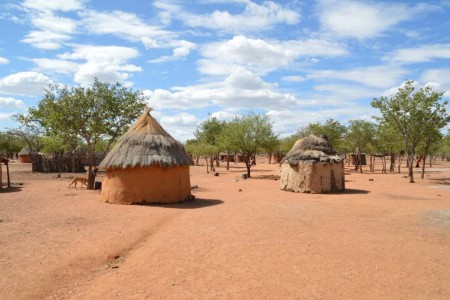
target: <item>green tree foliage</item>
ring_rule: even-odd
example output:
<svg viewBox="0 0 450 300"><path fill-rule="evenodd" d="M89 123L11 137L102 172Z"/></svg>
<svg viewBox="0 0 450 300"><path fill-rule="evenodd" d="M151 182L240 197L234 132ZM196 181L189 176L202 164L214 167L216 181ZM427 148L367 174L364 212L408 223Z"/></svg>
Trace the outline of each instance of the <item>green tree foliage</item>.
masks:
<svg viewBox="0 0 450 300"><path fill-rule="evenodd" d="M450 128L447 132L447 133L439 142L436 146L436 148L435 153L436 153L441 156L442 161L443 160L448 158L449 160L450 158Z"/></svg>
<svg viewBox="0 0 450 300"><path fill-rule="evenodd" d="M403 145L401 140L401 136L397 128L391 124L387 123L382 123L376 127L376 130L374 138L373 145L374 151L382 154L386 154L390 156L390 173L394 172L396 156L400 154L403 149Z"/></svg>
<svg viewBox="0 0 450 300"><path fill-rule="evenodd" d="M397 93L390 97L382 97L373 99L372 106L379 109L382 115L380 119L384 122L395 125L403 139L405 151L407 155L409 170L409 182L414 183L413 175L414 157L416 149L423 140L426 135L434 129L438 130L444 127L450 119L446 111L447 101L441 101L443 93L433 91L431 87L427 86L416 91L413 85L414 81L407 81L404 87L399 89Z"/></svg>
<svg viewBox="0 0 450 300"><path fill-rule="evenodd" d="M5 155L12 159L14 153L18 153L23 147L27 145L24 141L15 135L10 132L0 132L0 153L7 154Z"/></svg>
<svg viewBox="0 0 450 300"><path fill-rule="evenodd" d="M338 121L333 119L329 119L323 123L312 123L303 128L298 131L298 135L302 137L308 136L312 134L317 136L321 136L322 134L326 135L328 140L336 151L341 152L345 151L345 144L344 139L347 129L347 128Z"/></svg>
<svg viewBox="0 0 450 300"><path fill-rule="evenodd" d="M140 115L145 104L142 93L125 88L118 83L112 85L100 82L96 79L91 87L74 87L70 88L65 86L51 85L44 96L39 102L37 108L30 108L28 115L18 115L19 120L28 118L38 123L44 128L48 135L56 135L64 139L80 138L87 144L87 152L89 157L88 188L93 188L95 178L92 173L93 165L93 153L100 142L104 140L108 141L107 149L122 134L128 129L130 123Z"/></svg>
<svg viewBox="0 0 450 300"><path fill-rule="evenodd" d="M222 142L225 148L241 154L246 165L248 178L251 176L250 172L252 164L252 159L260 149L266 148L273 141L274 135L272 129L272 124L269 120L268 116L260 114L250 113L240 117L236 117L223 128L221 135Z"/></svg>
<svg viewBox="0 0 450 300"><path fill-rule="evenodd" d="M200 157L204 157L206 162L206 170L208 174L209 172L209 165L208 160L209 160L211 156L215 155L217 152L217 147L206 143L204 141L195 139L190 139L192 140L187 140L185 144L185 148L186 152L198 158Z"/></svg>
<svg viewBox="0 0 450 300"><path fill-rule="evenodd" d="M220 121L215 117L209 117L208 119L200 124L196 130L194 134L197 140L201 142L204 145L209 145L208 149L216 148L216 153L210 156L211 164L211 168L213 168L213 156L216 155L218 156L219 152L224 149L220 148L221 144L219 142L220 134L225 124L225 121ZM217 159L217 166L219 166L219 162Z"/></svg>
<svg viewBox="0 0 450 300"><path fill-rule="evenodd" d="M358 152L358 161L354 168L359 168L362 174L362 168L360 164L361 160L362 152L368 152L372 151L372 147L373 139L375 135L375 125L374 123L362 120L353 120L349 122L348 130L346 136L346 140L347 144L354 153Z"/></svg>

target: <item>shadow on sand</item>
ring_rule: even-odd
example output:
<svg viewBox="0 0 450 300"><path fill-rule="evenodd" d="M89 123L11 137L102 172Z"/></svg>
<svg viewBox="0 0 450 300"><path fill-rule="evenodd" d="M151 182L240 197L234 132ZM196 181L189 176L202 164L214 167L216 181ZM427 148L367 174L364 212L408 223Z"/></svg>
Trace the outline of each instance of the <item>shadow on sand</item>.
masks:
<svg viewBox="0 0 450 300"><path fill-rule="evenodd" d="M370 193L370 191L358 189L345 189L345 190L339 193L340 194L366 194Z"/></svg>
<svg viewBox="0 0 450 300"><path fill-rule="evenodd" d="M275 180L275 181L280 179L280 176L278 175L261 175L257 176L253 176L249 179L256 179L271 180Z"/></svg>
<svg viewBox="0 0 450 300"><path fill-rule="evenodd" d="M10 187L5 187L2 189L0 189L0 193L5 193L20 192L22 188L22 186L12 186Z"/></svg>
<svg viewBox="0 0 450 300"><path fill-rule="evenodd" d="M436 184L449 185L450 185L450 178L446 177L441 177L443 178L428 178L428 180L433 181L437 181Z"/></svg>
<svg viewBox="0 0 450 300"><path fill-rule="evenodd" d="M138 205L152 207L162 207L166 208L185 209L196 209L201 208L218 205L223 203L223 201L222 200L212 199L205 199L197 198L193 201L185 202L171 204L163 203L156 204L154 203L143 203L135 204L133 205Z"/></svg>

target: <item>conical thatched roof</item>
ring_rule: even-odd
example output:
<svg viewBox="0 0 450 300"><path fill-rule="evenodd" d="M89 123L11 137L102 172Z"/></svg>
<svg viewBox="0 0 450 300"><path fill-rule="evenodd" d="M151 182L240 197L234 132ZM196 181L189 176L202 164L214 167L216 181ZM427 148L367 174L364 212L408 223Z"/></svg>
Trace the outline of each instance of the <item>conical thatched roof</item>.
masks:
<svg viewBox="0 0 450 300"><path fill-rule="evenodd" d="M309 136L296 142L293 147L281 161L281 163L287 161L291 165L297 165L301 161L306 161L327 163L332 162L341 162L342 160L340 157L335 155L336 153L327 139L323 137L319 137L314 135Z"/></svg>
<svg viewBox="0 0 450 300"><path fill-rule="evenodd" d="M151 109L147 108L145 112L127 132L119 139L117 143L101 163L99 168L103 170L112 169L118 169L138 167L146 167L154 165L158 165L166 167L185 165L190 165L190 160L186 154L183 146L161 127L161 126L150 114Z"/></svg>
<svg viewBox="0 0 450 300"><path fill-rule="evenodd" d="M33 153L31 152L36 152L35 150L31 150L30 147L26 146L25 147L21 149L21 151L17 154L20 155L30 155Z"/></svg>

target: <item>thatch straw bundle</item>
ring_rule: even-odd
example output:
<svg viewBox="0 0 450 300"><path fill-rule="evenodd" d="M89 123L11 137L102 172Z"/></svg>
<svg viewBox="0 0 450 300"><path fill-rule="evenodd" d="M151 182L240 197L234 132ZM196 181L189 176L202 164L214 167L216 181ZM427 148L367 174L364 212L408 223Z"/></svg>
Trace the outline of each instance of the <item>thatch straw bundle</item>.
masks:
<svg viewBox="0 0 450 300"><path fill-rule="evenodd" d="M139 167L147 167L157 165L164 167L168 167L190 165L190 160L181 144L162 128L160 124L150 115L151 108L146 108L145 112L137 121L119 140L110 152L101 163L99 167L101 170L116 169L121 169Z"/></svg>
<svg viewBox="0 0 450 300"><path fill-rule="evenodd" d="M311 135L297 142L294 146L281 161L281 163L287 161L291 165L298 165L300 161L305 161L327 163L338 162L342 162L342 159L338 156L335 155L336 153L327 139L323 137L318 137L314 135Z"/></svg>
<svg viewBox="0 0 450 300"><path fill-rule="evenodd" d="M18 154L19 156L24 155L31 155L33 151L34 152L37 152L35 151L30 149L30 147L26 146L25 147L24 146Z"/></svg>

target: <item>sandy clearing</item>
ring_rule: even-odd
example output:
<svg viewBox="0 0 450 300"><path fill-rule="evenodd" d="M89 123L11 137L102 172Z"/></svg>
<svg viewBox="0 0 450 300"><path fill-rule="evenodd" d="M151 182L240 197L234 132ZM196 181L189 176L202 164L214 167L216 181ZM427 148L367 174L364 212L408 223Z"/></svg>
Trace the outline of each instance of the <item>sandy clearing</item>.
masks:
<svg viewBox="0 0 450 300"><path fill-rule="evenodd" d="M278 190L279 166L259 163L251 179L242 181L243 164L231 164L232 170L218 169L219 177L206 174L204 167L191 167L191 183L200 187L192 192L198 199L194 203L160 206L123 206L105 204L99 200L99 191L66 189L71 174L64 174L60 180L49 174L33 174L29 181L26 165L18 164L12 181L25 184L15 192L0 193L0 289L2 299L58 298L93 299L194 298L306 298L313 299L384 298L407 299L413 298L446 299L450 297L450 214L450 189L434 189L429 186L447 186L450 175L447 163L439 163L434 167L445 171L427 173L425 180L417 179L415 184L408 184L401 174L360 174L346 169L347 192L339 194L298 194Z"/></svg>

